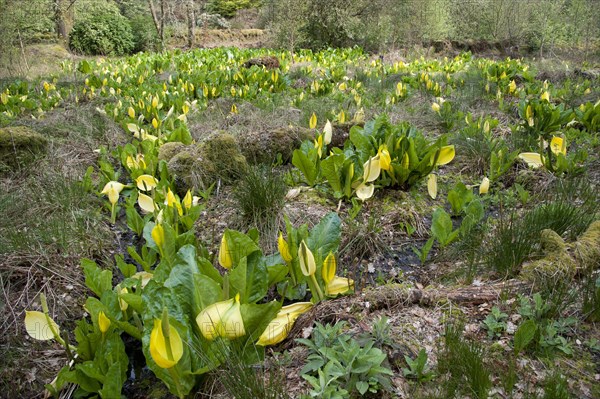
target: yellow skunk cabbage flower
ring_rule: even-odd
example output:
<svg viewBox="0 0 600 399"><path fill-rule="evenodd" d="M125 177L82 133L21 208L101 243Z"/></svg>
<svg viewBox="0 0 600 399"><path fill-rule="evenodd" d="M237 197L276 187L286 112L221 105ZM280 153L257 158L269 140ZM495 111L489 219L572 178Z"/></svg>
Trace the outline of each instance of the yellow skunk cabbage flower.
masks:
<svg viewBox="0 0 600 399"><path fill-rule="evenodd" d="M109 181L104 187L100 194L107 195L109 200L111 204L115 205L118 201L120 192L122 191L125 186L121 183L116 181Z"/></svg>
<svg viewBox="0 0 600 399"><path fill-rule="evenodd" d="M337 116L338 122L343 124L344 122L345 124L346 116L344 110L341 110Z"/></svg>
<svg viewBox="0 0 600 399"><path fill-rule="evenodd" d="M317 125L317 117L314 111L310 118L309 123L309 128L311 129L315 129Z"/></svg>
<svg viewBox="0 0 600 399"><path fill-rule="evenodd" d="M286 263L290 263L293 259L289 249L289 245L283 237L283 236L282 232L279 233L278 242L278 249L280 254Z"/></svg>
<svg viewBox="0 0 600 399"><path fill-rule="evenodd" d="M530 152L528 153L520 153L518 156L520 159L527 163L527 165L533 168L538 168L544 165L543 164L541 157L542 156L538 153L534 153Z"/></svg>
<svg viewBox="0 0 600 399"><path fill-rule="evenodd" d="M135 111L133 107L129 107L128 110L128 116L133 119L135 119Z"/></svg>
<svg viewBox="0 0 600 399"><path fill-rule="evenodd" d="M210 305L200 312L196 318L196 322L202 334L206 339L211 340L217 337L232 339L240 337L246 334L241 312L240 298L239 293L234 297L228 300L215 303Z"/></svg>
<svg viewBox="0 0 600 399"><path fill-rule="evenodd" d="M362 107L358 110L357 110L355 114L354 113L353 121L357 124L363 123L365 120L365 113L363 108Z"/></svg>
<svg viewBox="0 0 600 399"><path fill-rule="evenodd" d="M526 108L525 114L527 119L528 125L531 127L533 127L534 123L533 112L531 105L528 105Z"/></svg>
<svg viewBox="0 0 600 399"><path fill-rule="evenodd" d="M229 269L233 266L233 262L226 237L226 234L223 234L220 246L218 257L219 264L224 268Z"/></svg>
<svg viewBox="0 0 600 399"><path fill-rule="evenodd" d="M144 288L149 282L153 277L153 274L149 272L143 271L135 273L131 278L134 279L139 279L141 282L141 287Z"/></svg>
<svg viewBox="0 0 600 399"><path fill-rule="evenodd" d="M139 193L138 198L138 204L142 210L143 211L147 213L153 213L157 208L157 207L153 199L149 196L145 194L141 193Z"/></svg>
<svg viewBox="0 0 600 399"><path fill-rule="evenodd" d="M165 203L168 207L174 207L176 208L179 215L182 216L183 214L183 210L181 204L179 200L171 190L172 189L168 189L167 195Z"/></svg>
<svg viewBox="0 0 600 399"><path fill-rule="evenodd" d="M479 187L479 193L480 195L488 193L490 184L490 180L486 177L484 177Z"/></svg>
<svg viewBox="0 0 600 399"><path fill-rule="evenodd" d="M158 180L154 177L152 175L144 174L136 178L136 184L138 188L139 189L145 191L149 191L155 188L158 183Z"/></svg>
<svg viewBox="0 0 600 399"><path fill-rule="evenodd" d="M238 114L238 112L239 112L237 107L236 104L232 104L231 110L231 114Z"/></svg>
<svg viewBox="0 0 600 399"><path fill-rule="evenodd" d="M274 345L284 340L293 326L297 318L303 313L310 309L314 305L309 302L298 302L291 305L282 307L274 319L269 324L263 332L256 344L262 346Z"/></svg>
<svg viewBox="0 0 600 399"><path fill-rule="evenodd" d="M436 199L438 190L437 183L437 175L433 174L429 174L428 177L427 181L428 193L432 199Z"/></svg>
<svg viewBox="0 0 600 399"><path fill-rule="evenodd" d="M511 81L508 87L509 87L509 93L511 94L515 92L517 87L516 82L513 80L511 80Z"/></svg>
<svg viewBox="0 0 600 399"><path fill-rule="evenodd" d="M380 156L378 153L376 156L370 158L363 166L363 179L364 183L371 182L375 180L379 177L381 171Z"/></svg>
<svg viewBox="0 0 600 399"><path fill-rule="evenodd" d="M120 297L121 295L126 294L128 293L128 289L126 287L120 288L117 285L117 291L119 298L119 306L122 312L126 311L128 307L128 303Z"/></svg>
<svg viewBox="0 0 600 399"><path fill-rule="evenodd" d="M380 162L380 168L387 171L391 170L391 157L386 145L384 144L378 149L378 154Z"/></svg>
<svg viewBox="0 0 600 399"><path fill-rule="evenodd" d="M566 155L567 151L566 146L566 139L565 141L562 137L554 136L553 137L550 144L551 150L555 155L561 154Z"/></svg>
<svg viewBox="0 0 600 399"><path fill-rule="evenodd" d="M126 163L127 168L131 169L129 170L136 169L145 169L146 167L146 163L145 163L143 154L137 154L135 158L134 159L131 155L127 156Z"/></svg>
<svg viewBox="0 0 600 399"><path fill-rule="evenodd" d="M111 323L110 319L109 319L103 311L98 312L98 325L100 330L102 334L106 333L110 327Z"/></svg>
<svg viewBox="0 0 600 399"><path fill-rule="evenodd" d="M195 205L194 200L195 198L199 198L197 197L192 196L190 189L188 190L182 202L184 208L189 209L193 206L195 206L197 203Z"/></svg>
<svg viewBox="0 0 600 399"><path fill-rule="evenodd" d="M357 197L362 201L364 201L372 197L374 193L374 188L376 187L372 184L368 185L366 184L362 184L357 187L356 192Z"/></svg>
<svg viewBox="0 0 600 399"><path fill-rule="evenodd" d="M330 121L328 119L323 130L323 142L325 145L329 145L331 143L332 137L332 125Z"/></svg>
<svg viewBox="0 0 600 399"><path fill-rule="evenodd" d="M152 358L157 365L165 370L173 367L176 365L183 355L183 342L176 328L175 328L169 324L165 326L163 325L163 321L159 319L155 319L153 328L150 337L150 353Z"/></svg>
<svg viewBox="0 0 600 399"><path fill-rule="evenodd" d="M317 151L319 158L322 156L323 142L323 135L319 135L314 141L314 146L317 150Z"/></svg>
<svg viewBox="0 0 600 399"><path fill-rule="evenodd" d="M327 283L325 294L330 297L340 295L338 294L343 294L349 291L354 289L354 281L351 279L336 276L328 285Z"/></svg>
<svg viewBox="0 0 600 399"><path fill-rule="evenodd" d="M300 263L300 267L303 275L307 276L312 276L316 271L316 265L313 253L311 251L306 244L304 239L300 244L298 251L298 255Z"/></svg>
<svg viewBox="0 0 600 399"><path fill-rule="evenodd" d="M540 98L542 101L546 101L549 102L550 100L550 96L548 91L545 91L545 92L541 94Z"/></svg>
<svg viewBox="0 0 600 399"><path fill-rule="evenodd" d="M432 103L431 107L433 111L439 114L440 112L440 105L438 103L434 102L435 103Z"/></svg>
<svg viewBox="0 0 600 399"><path fill-rule="evenodd" d="M490 131L490 125L488 120L487 119L484 123L483 130L485 133L489 133Z"/></svg>
<svg viewBox="0 0 600 399"><path fill-rule="evenodd" d="M162 249L165 241L165 237L164 228L161 224L156 224L153 228L151 232L151 236L155 243L159 248L161 251Z"/></svg>
<svg viewBox="0 0 600 399"><path fill-rule="evenodd" d="M159 125L159 121L155 118L153 118L152 121L152 126L155 128L153 129L158 129Z"/></svg>
<svg viewBox="0 0 600 399"><path fill-rule="evenodd" d="M444 146L440 149L438 158L436 164L438 166L447 164L453 160L455 156L455 149L454 145L447 145L449 146Z"/></svg>
<svg viewBox="0 0 600 399"><path fill-rule="evenodd" d="M26 311L25 322L25 327L28 335L37 340L49 340L55 338L54 332L58 335L60 335L60 331L58 326L55 321L43 313L38 311Z"/></svg>
<svg viewBox="0 0 600 399"><path fill-rule="evenodd" d="M323 262L322 273L322 277L326 285L328 285L334 279L337 267L337 263L334 255L330 252Z"/></svg>

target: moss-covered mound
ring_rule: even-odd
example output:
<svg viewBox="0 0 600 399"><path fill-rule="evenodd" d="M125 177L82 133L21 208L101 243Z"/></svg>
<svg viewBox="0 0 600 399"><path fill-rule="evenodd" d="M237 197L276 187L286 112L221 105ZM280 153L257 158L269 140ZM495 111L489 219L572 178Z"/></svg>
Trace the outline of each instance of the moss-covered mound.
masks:
<svg viewBox="0 0 600 399"><path fill-rule="evenodd" d="M34 131L29 128L21 126L0 128L0 171L7 170L11 170L28 165L38 156L45 153L48 144L48 140L43 136Z"/></svg>
<svg viewBox="0 0 600 399"><path fill-rule="evenodd" d="M277 160L279 153L283 162L286 163L290 161L294 150L300 147L301 141L314 139L314 132L308 129L299 127L287 127L255 132L246 133L238 136L239 145L243 154L250 163L272 163Z"/></svg>
<svg viewBox="0 0 600 399"><path fill-rule="evenodd" d="M241 152L237 142L233 136L224 132L220 132L211 136L199 144L187 146L180 143L173 143L161 147L159 158L168 162L168 169L175 178L176 191L183 196L187 190L193 188L204 189L219 180L226 184L234 182L247 167L246 159Z"/></svg>

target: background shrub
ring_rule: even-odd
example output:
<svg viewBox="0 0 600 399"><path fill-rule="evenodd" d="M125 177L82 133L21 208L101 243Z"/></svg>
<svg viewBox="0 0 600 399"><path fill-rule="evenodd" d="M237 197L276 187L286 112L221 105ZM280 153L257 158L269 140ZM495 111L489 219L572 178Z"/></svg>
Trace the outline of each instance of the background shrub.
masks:
<svg viewBox="0 0 600 399"><path fill-rule="evenodd" d="M72 51L83 54L92 55L123 55L131 53L135 47L135 43L131 25L127 19L117 12L108 11L102 12L85 19L76 22L70 34L70 47Z"/></svg>

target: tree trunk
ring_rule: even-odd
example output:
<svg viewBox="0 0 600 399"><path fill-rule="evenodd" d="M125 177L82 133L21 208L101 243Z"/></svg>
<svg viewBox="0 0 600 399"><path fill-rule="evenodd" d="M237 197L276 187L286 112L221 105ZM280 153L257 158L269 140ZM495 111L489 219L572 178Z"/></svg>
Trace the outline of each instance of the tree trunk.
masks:
<svg viewBox="0 0 600 399"><path fill-rule="evenodd" d="M195 21L194 4L194 0L188 0L187 4L188 34L188 48L193 48L195 39Z"/></svg>
<svg viewBox="0 0 600 399"><path fill-rule="evenodd" d="M164 47L164 0L161 0L161 11L160 20L156 10L156 8L154 4L153 0L147 0L156 30L159 37L161 51Z"/></svg>
<svg viewBox="0 0 600 399"><path fill-rule="evenodd" d="M65 19L65 15L62 4L62 0L54 0L53 4L54 12L54 19L56 32L58 36L62 39L66 41L68 40L68 35L66 23Z"/></svg>

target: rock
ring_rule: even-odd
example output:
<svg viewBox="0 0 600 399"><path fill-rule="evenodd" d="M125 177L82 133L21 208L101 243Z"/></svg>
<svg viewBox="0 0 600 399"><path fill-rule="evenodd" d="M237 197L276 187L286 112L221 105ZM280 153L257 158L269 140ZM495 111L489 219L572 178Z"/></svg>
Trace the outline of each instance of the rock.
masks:
<svg viewBox="0 0 600 399"><path fill-rule="evenodd" d="M226 184L234 182L247 168L247 163L244 156L240 151L238 144L233 136L224 132L219 132L209 137L201 143L188 146L178 143L163 151L164 144L161 148L163 154L158 156L166 160L167 156L171 156L167 164L169 171L174 177L177 194L184 195L189 188L205 189L219 180Z"/></svg>
<svg viewBox="0 0 600 399"><path fill-rule="evenodd" d="M243 64L243 68L249 68L253 66L265 67L267 69L276 69L280 67L279 60L274 56L264 56L262 57L254 58L250 59Z"/></svg>
<svg viewBox="0 0 600 399"><path fill-rule="evenodd" d="M27 165L34 161L36 157L45 153L49 141L43 136L27 127L21 126L14 126L12 127L0 128L0 171L6 169L10 170Z"/></svg>
<svg viewBox="0 0 600 399"><path fill-rule="evenodd" d="M256 132L252 132L238 136L238 141L242 152L248 161L252 163L266 163L270 164L277 160L277 155L281 153L281 158L284 163L290 162L294 150L300 147L300 144L305 140L314 140L314 132L309 129L298 127L288 127L286 128L278 128Z"/></svg>

